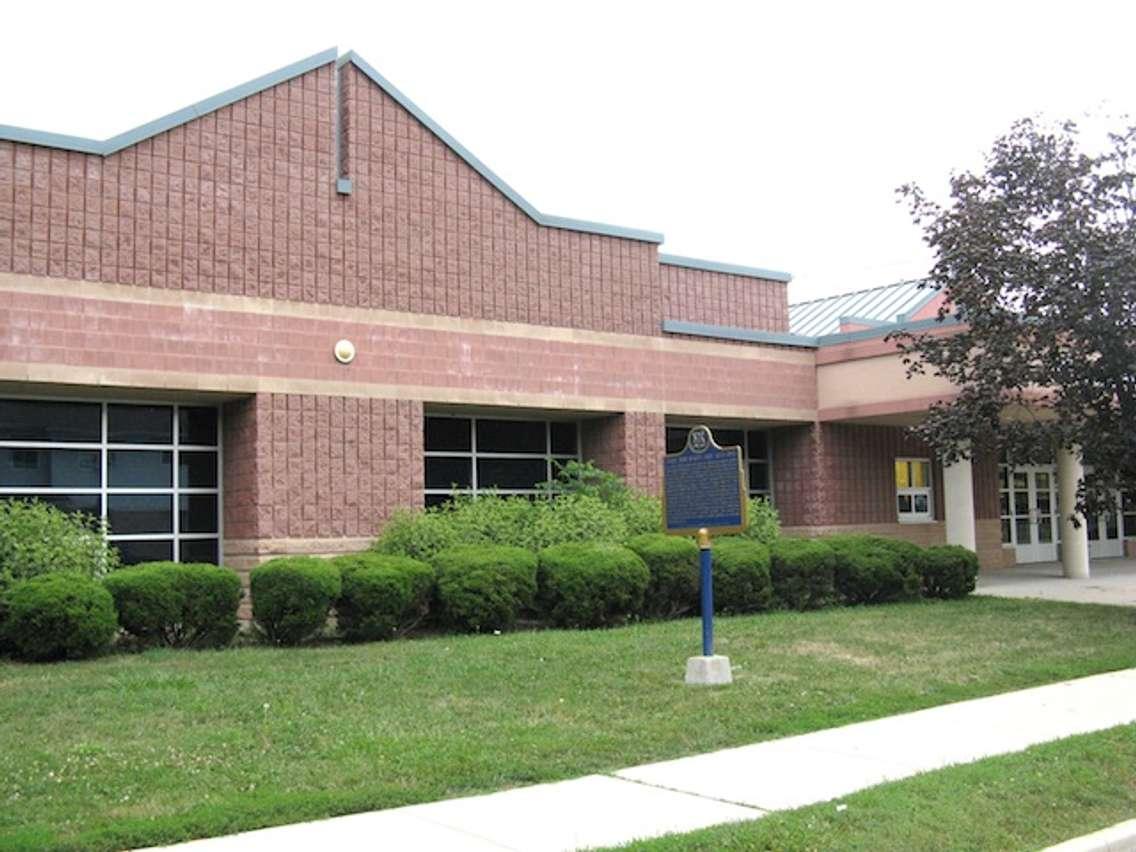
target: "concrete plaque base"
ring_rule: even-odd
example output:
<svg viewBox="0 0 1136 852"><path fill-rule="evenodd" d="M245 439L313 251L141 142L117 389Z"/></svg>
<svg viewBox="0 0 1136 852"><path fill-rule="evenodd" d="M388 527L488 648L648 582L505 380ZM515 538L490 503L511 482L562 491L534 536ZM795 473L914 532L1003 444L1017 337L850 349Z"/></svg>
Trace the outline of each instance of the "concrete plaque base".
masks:
<svg viewBox="0 0 1136 852"><path fill-rule="evenodd" d="M697 656L688 658L686 668L685 681L686 685L724 685L732 683L732 676L729 658L721 655Z"/></svg>

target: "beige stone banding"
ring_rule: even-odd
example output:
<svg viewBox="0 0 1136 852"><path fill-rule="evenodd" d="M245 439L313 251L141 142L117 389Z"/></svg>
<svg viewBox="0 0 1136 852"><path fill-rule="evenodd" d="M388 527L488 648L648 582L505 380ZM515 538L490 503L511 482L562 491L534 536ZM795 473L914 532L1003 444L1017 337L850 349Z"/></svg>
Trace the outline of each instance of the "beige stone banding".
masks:
<svg viewBox="0 0 1136 852"><path fill-rule="evenodd" d="M133 369L0 361L0 380L26 385L32 383L54 386L66 385L84 389L101 388L146 389L234 398L259 393L272 393L383 399L410 399L427 403L530 408L582 412L651 412L684 417L795 422L811 422L816 416L815 409L743 405L721 405L683 401L510 392L452 387L383 384L324 380L139 370Z"/></svg>
<svg viewBox="0 0 1136 852"><path fill-rule="evenodd" d="M416 329L618 347L639 350L680 353L813 366L817 357L814 352L757 344L735 345L660 336L656 337L503 321L487 320L293 301L258 297L46 277L0 272L0 291L141 304L336 321Z"/></svg>

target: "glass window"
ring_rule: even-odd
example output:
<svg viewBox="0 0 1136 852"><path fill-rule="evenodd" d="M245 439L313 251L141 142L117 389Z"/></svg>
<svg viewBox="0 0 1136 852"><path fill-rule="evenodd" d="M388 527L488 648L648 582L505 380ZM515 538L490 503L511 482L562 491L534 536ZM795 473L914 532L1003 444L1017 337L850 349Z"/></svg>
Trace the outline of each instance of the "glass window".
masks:
<svg viewBox="0 0 1136 852"><path fill-rule="evenodd" d="M191 451L187 450L179 452L179 471L178 475L180 488L216 488L218 483L218 457L216 452L210 451Z"/></svg>
<svg viewBox="0 0 1136 852"><path fill-rule="evenodd" d="M109 450L108 455L108 486L112 488L166 488L172 486L172 471L173 455L172 451L130 450Z"/></svg>
<svg viewBox="0 0 1136 852"><path fill-rule="evenodd" d="M119 548L128 563L154 559L192 558L215 562L220 556L219 418L217 409L203 406L115 403L83 403L0 399L0 497L37 499L65 510L107 519L109 540Z"/></svg>
<svg viewBox="0 0 1136 852"><path fill-rule="evenodd" d="M522 421L477 419L476 423L477 453L491 452L504 453L547 453L547 430L546 423L542 421Z"/></svg>
<svg viewBox="0 0 1136 852"><path fill-rule="evenodd" d="M1126 491L1122 493L1123 533L1124 537L1130 539L1136 539L1136 495Z"/></svg>
<svg viewBox="0 0 1136 852"><path fill-rule="evenodd" d="M123 564L128 565L144 562L159 561L171 561L173 557L173 540L166 539L164 540L117 540L113 542L120 554Z"/></svg>
<svg viewBox="0 0 1136 852"><path fill-rule="evenodd" d="M931 461L924 459L895 459L895 483L897 499L897 513L899 522L925 522L933 519L932 500Z"/></svg>
<svg viewBox="0 0 1136 852"><path fill-rule="evenodd" d="M425 499L427 507L441 505L455 492L470 494L492 490L508 494L537 495L539 485L554 475L558 466L579 458L579 431L577 422L560 421L465 418L438 415L425 417Z"/></svg>
<svg viewBox="0 0 1136 852"><path fill-rule="evenodd" d="M188 445L203 446L216 446L218 442L218 420L217 409L212 407L180 406L178 412L179 443Z"/></svg>
<svg viewBox="0 0 1136 852"><path fill-rule="evenodd" d="M472 431L470 418L427 417L425 421L425 448L426 452L439 451L447 451L468 452L472 450Z"/></svg>
<svg viewBox="0 0 1136 852"><path fill-rule="evenodd" d="M37 487L50 488L101 488L101 459L99 450L30 448L0 447L0 487L25 488Z"/></svg>
<svg viewBox="0 0 1136 852"><path fill-rule="evenodd" d="M451 490L452 488L467 489L472 487L472 457L432 457L428 456L425 461L425 485L427 489L436 489Z"/></svg>
<svg viewBox="0 0 1136 852"><path fill-rule="evenodd" d="M107 519L112 532L118 535L131 535L153 533L173 533L172 497L168 494L110 494L107 499Z"/></svg>
<svg viewBox="0 0 1136 852"><path fill-rule="evenodd" d="M107 439L109 443L140 444L164 444L168 445L173 443L173 408L169 406L119 405L112 404L107 406Z"/></svg>
<svg viewBox="0 0 1136 852"><path fill-rule="evenodd" d="M548 466L545 458L479 458L477 462L478 490L529 490L548 479Z"/></svg>

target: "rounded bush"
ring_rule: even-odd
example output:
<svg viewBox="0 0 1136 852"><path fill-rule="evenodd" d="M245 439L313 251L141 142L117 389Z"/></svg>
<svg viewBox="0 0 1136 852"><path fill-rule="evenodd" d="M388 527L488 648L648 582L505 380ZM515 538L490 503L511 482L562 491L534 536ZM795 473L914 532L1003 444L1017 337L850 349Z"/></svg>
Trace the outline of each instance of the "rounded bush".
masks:
<svg viewBox="0 0 1136 852"><path fill-rule="evenodd" d="M770 555L767 547L756 541L739 537L726 537L714 540L712 551L712 569L715 611L722 613L747 613L770 609L773 599L770 571Z"/></svg>
<svg viewBox="0 0 1136 852"><path fill-rule="evenodd" d="M34 499L0 499L0 592L13 582L51 572L69 572L97 578L119 566L118 552L105 540L106 524L90 516L68 513Z"/></svg>
<svg viewBox="0 0 1136 852"><path fill-rule="evenodd" d="M341 592L336 604L337 623L345 638L350 641L371 641L391 638L413 627L427 614L434 585L434 571L428 564L408 557L364 552L336 557L329 561L339 569L341 576Z"/></svg>
<svg viewBox="0 0 1136 852"><path fill-rule="evenodd" d="M807 610L820 608L831 604L835 598L834 576L836 556L833 550L823 540L783 538L774 542L770 549L771 558L770 570L774 602L779 607L794 610Z"/></svg>
<svg viewBox="0 0 1136 852"><path fill-rule="evenodd" d="M650 581L645 592L643 610L646 615L665 617L676 616L693 610L697 607L699 598L699 557L697 545L689 538L658 533L648 533L631 538L627 546L641 558L650 572Z"/></svg>
<svg viewBox="0 0 1136 852"><path fill-rule="evenodd" d="M974 591L979 567L977 555L965 547L954 545L943 545L926 548L923 552L922 568L923 590L924 596L934 598L962 598Z"/></svg>
<svg viewBox="0 0 1136 852"><path fill-rule="evenodd" d="M4 622L2 628L4 645L18 659L36 661L83 658L93 656L108 647L118 628L113 599L108 591L96 580L76 573L49 573L14 583L3 595Z"/></svg>
<svg viewBox="0 0 1136 852"><path fill-rule="evenodd" d="M329 561L312 557L301 556L276 558L254 568L250 576L253 618L256 625L268 642L279 645L296 645L315 634L325 626L331 606L341 593L341 582L339 571Z"/></svg>
<svg viewBox="0 0 1136 852"><path fill-rule="evenodd" d="M903 550L894 540L868 535L840 535L824 539L836 554L835 585L838 593L847 604L876 604L914 599L919 597L922 581L919 564L910 561L902 555Z"/></svg>
<svg viewBox="0 0 1136 852"><path fill-rule="evenodd" d="M202 648L219 648L230 644L238 629L237 613L242 593L240 578L232 571L212 564L196 563L152 562L140 564L114 572L105 578L104 585L113 596L121 627L144 644L161 644L173 647Z"/></svg>
<svg viewBox="0 0 1136 852"><path fill-rule="evenodd" d="M566 627L598 627L621 623L640 612L651 577L648 567L634 551L622 546L605 543L566 543L547 548L540 553L539 582L541 607L547 618L555 625Z"/></svg>
<svg viewBox="0 0 1136 852"><path fill-rule="evenodd" d="M501 545L466 545L438 552L433 562L437 577L438 616L442 623L453 628L468 631L501 630L513 626L521 612L532 606L536 590L537 559L532 553L521 548Z"/></svg>

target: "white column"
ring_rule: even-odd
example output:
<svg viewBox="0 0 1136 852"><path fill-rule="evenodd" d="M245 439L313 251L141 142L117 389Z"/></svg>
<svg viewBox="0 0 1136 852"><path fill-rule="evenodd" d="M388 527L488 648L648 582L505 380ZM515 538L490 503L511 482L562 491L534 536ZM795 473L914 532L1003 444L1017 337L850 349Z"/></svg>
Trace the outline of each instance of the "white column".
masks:
<svg viewBox="0 0 1136 852"><path fill-rule="evenodd" d="M1061 549L1064 574L1067 578L1089 578L1090 572L1088 531L1085 517L1079 513L1075 514L1079 526L1074 526L1073 515L1077 500L1077 491L1084 474L1079 446L1071 449L1060 448L1057 454L1057 468L1061 529Z"/></svg>
<svg viewBox="0 0 1136 852"><path fill-rule="evenodd" d="M960 545L976 552L976 532L973 490L973 476L971 459L966 458L949 465L944 463L943 469L946 539L948 544Z"/></svg>

